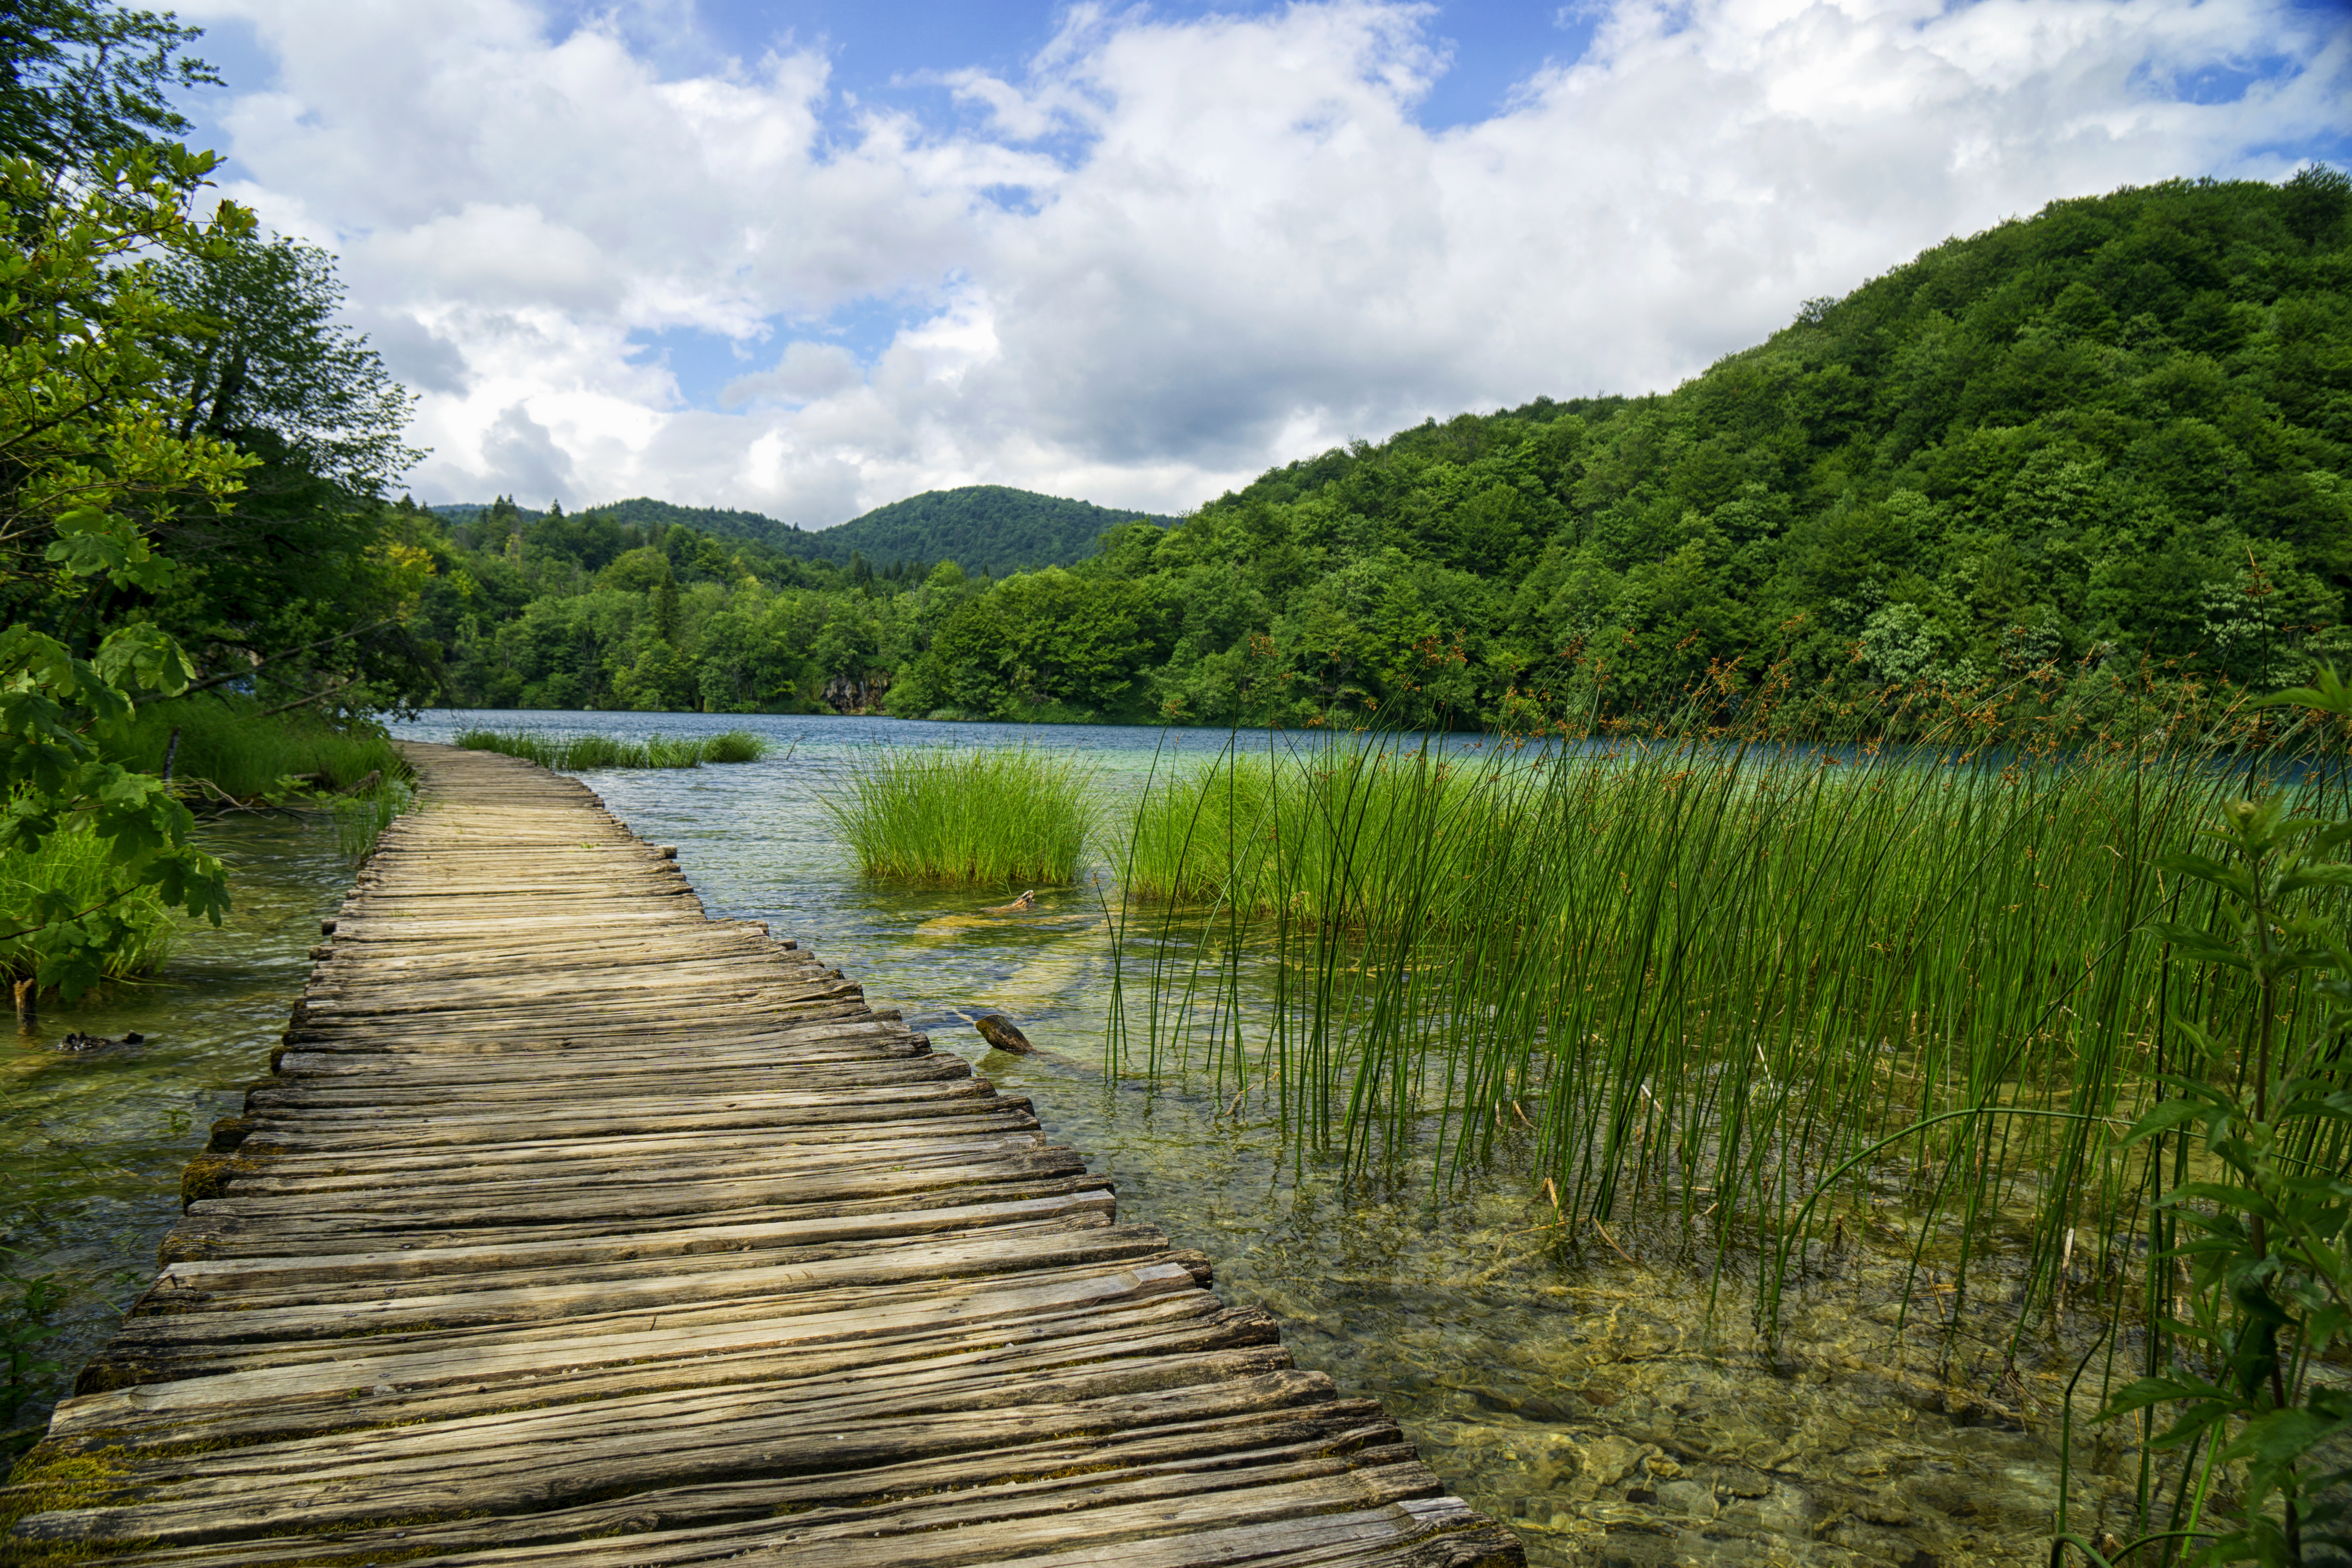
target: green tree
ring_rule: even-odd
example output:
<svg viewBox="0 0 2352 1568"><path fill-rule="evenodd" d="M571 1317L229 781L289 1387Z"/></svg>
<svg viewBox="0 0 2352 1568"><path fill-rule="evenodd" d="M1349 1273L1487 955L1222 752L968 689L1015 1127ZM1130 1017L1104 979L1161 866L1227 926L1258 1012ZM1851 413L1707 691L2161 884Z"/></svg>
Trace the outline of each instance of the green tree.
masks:
<svg viewBox="0 0 2352 1568"><path fill-rule="evenodd" d="M331 256L312 246L248 237L211 252L169 257L158 269L159 287L188 325L164 342L181 436L226 440L253 458L241 492L215 505L184 507L159 529L159 542L183 567L172 590L144 608L180 637L203 668L240 679L249 671L278 698L362 712L428 691L438 650L410 634L405 623L431 563L413 543L389 535L383 495L421 454L403 439L412 404L361 336L335 320L344 298Z"/></svg>
<svg viewBox="0 0 2352 1568"><path fill-rule="evenodd" d="M206 64L180 52L199 36L198 30L179 26L173 16L122 8L110 0L13 0L0 10L0 156L28 161L47 174L99 167L108 159L177 138L189 124L169 103L168 90L220 82Z"/></svg>
<svg viewBox="0 0 2352 1568"><path fill-rule="evenodd" d="M104 759L100 744L130 718L138 699L181 690L192 676L187 657L166 631L139 619L100 626L102 605L124 595L168 592L175 571L151 538L184 504L216 505L234 494L249 462L218 439L180 431L162 345L189 325L158 285L159 256L218 254L250 229L250 216L225 202L208 224L193 219L188 206L213 162L170 146L107 154L69 181L25 158L0 164L0 591L8 598L13 622L0 637L0 776L8 795L0 816L0 850L30 850L73 821L86 821L109 847L115 897L89 909L64 909L45 899L18 912L10 934L43 933L38 980L73 994L98 978L102 954L124 931L108 906L131 887L152 887L167 904L217 920L227 900L220 864L187 842L192 816L160 781Z"/></svg>

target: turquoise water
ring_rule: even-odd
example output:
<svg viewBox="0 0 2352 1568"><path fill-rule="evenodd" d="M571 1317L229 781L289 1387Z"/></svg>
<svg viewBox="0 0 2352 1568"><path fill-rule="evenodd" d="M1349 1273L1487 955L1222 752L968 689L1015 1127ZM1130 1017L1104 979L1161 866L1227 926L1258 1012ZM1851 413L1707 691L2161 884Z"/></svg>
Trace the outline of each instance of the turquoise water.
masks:
<svg viewBox="0 0 2352 1568"><path fill-rule="evenodd" d="M2051 1426L2070 1361L2053 1344L2004 1368L1993 1347L1897 1331L1889 1267L1863 1258L1800 1291L1779 1366L1767 1365L1739 1306L1709 1319L1703 1265L1638 1228L1563 1238L1513 1158L1439 1202L1423 1180L1376 1192L1276 1159L1273 1131L1194 1089L1103 1071L1111 973L1104 884L1043 890L1034 912L1012 918L983 913L1003 893L954 894L880 884L856 875L834 841L818 801L881 746L1021 741L1084 752L1113 808L1155 769L1223 748L1227 731L928 724L840 718L475 712L425 715L399 732L444 741L463 724L635 737L754 728L778 747L763 763L582 775L646 839L671 844L711 913L770 921L1010 1091L1032 1098L1045 1126L1117 1183L1124 1218L1152 1223L1212 1257L1225 1298L1275 1310L1299 1361L1386 1405L1448 1486L1514 1526L1538 1564L1706 1563L1903 1563L2044 1560L2058 1481ZM45 1227L9 1233L74 1287L56 1360L78 1363L152 1268L154 1245L175 1214L178 1171L266 1058L299 987L317 921L347 879L327 829L278 823L218 830L240 873L234 928L193 938L157 984L43 1026L142 1030L156 1043L114 1058L61 1058L39 1038L16 1046L5 1107L8 1179L45 1185ZM2124 1484L2113 1457L2075 1472L2073 1524L2120 1526ZM1031 1058L991 1053L964 1020L987 1009L1010 1014L1044 1052Z"/></svg>

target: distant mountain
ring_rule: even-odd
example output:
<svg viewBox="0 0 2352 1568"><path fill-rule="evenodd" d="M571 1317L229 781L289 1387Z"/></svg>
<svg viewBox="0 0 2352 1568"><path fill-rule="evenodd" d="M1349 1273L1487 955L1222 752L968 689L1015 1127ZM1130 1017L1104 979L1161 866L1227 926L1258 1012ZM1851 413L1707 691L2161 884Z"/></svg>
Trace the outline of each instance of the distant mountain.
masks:
<svg viewBox="0 0 2352 1568"><path fill-rule="evenodd" d="M808 531L759 513L734 510L688 507L645 497L595 506L577 515L598 515L635 528L683 525L712 535L752 541L794 557L847 565L854 552L878 568L899 563L954 561L967 571L1001 577L1025 568L1071 564L1092 556L1100 533L1135 520L1170 527L1175 519L998 486L973 486L919 494L826 529ZM459 521L485 509L473 504L436 506L434 511ZM526 521L541 514L524 511Z"/></svg>
<svg viewBox="0 0 2352 1568"><path fill-rule="evenodd" d="M806 542L817 536L758 512L727 509L687 507L648 498L638 498L589 508L587 511L637 528L666 528L678 524L717 536L750 540L803 558L814 558L815 552L806 547Z"/></svg>
<svg viewBox="0 0 2352 1568"><path fill-rule="evenodd" d="M1099 535L1117 525L1139 521L1166 528L1174 519L997 486L972 486L925 493L876 509L854 520L822 531L794 533L787 548L806 556L845 564L853 549L877 566L898 561L954 561L967 571L1003 576L1024 568L1072 563L1092 556Z"/></svg>

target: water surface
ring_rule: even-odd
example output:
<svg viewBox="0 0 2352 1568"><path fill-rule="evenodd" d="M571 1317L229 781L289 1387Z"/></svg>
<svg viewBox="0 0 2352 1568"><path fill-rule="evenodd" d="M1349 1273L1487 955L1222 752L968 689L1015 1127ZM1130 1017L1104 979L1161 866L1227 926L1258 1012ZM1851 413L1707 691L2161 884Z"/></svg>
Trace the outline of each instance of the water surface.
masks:
<svg viewBox="0 0 2352 1568"><path fill-rule="evenodd" d="M4 1426L42 1423L60 1384L104 1342L123 1310L154 1274L157 1244L180 1214L180 1174L216 1119L241 1110L245 1085L263 1075L306 976L320 919L338 904L351 875L328 815L236 816L199 826L199 840L230 866L234 907L221 927L185 921L164 969L146 981L110 985L73 1005L47 1003L33 1030L12 1029L0 1047L0 1332L24 1332L21 1307L26 1282L45 1279L62 1296L50 1321L58 1331L27 1349L57 1367L29 1378L31 1397ZM77 1054L57 1046L70 1032L117 1039L135 1031L144 1043Z"/></svg>

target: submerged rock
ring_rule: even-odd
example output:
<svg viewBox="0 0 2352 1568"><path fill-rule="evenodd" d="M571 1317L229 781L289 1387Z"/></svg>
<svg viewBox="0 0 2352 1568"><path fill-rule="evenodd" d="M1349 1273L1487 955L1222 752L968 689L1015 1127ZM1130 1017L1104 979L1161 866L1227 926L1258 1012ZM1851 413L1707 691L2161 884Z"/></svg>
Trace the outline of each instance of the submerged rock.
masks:
<svg viewBox="0 0 2352 1568"><path fill-rule="evenodd" d="M993 1048L1015 1054L1035 1054L1036 1048L1011 1020L998 1014L987 1014L975 1020L975 1028Z"/></svg>
<svg viewBox="0 0 2352 1568"><path fill-rule="evenodd" d="M134 1047L143 1044L145 1037L136 1032L129 1032L118 1038L102 1037L77 1031L68 1033L57 1042L57 1049L63 1052L81 1054L113 1048Z"/></svg>

